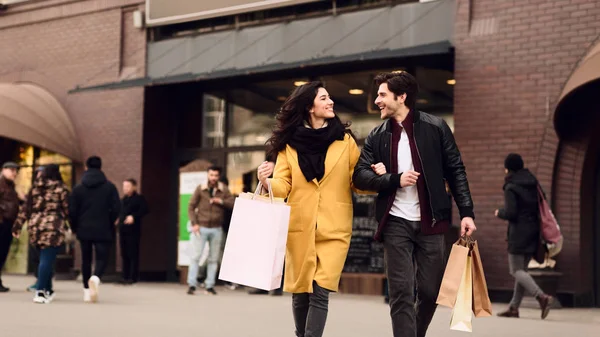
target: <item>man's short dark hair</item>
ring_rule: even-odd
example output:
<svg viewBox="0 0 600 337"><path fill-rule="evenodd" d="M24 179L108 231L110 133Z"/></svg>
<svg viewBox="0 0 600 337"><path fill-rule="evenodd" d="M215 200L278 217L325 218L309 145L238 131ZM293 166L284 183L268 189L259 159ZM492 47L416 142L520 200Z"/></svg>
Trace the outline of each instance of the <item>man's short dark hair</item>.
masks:
<svg viewBox="0 0 600 337"><path fill-rule="evenodd" d="M100 157L96 156L91 156L86 160L86 164L87 168L94 169L101 169L102 167L102 161Z"/></svg>
<svg viewBox="0 0 600 337"><path fill-rule="evenodd" d="M222 168L218 166L210 166L207 171L216 171L220 174L222 174Z"/></svg>
<svg viewBox="0 0 600 337"><path fill-rule="evenodd" d="M407 72L403 71L399 72L383 73L376 76L374 80L377 86L379 86L384 83L387 83L389 91L395 94L395 99L399 96L403 94L407 95L405 102L405 105L410 109L414 109L419 88L418 84L414 76Z"/></svg>
<svg viewBox="0 0 600 337"><path fill-rule="evenodd" d="M130 178L125 180L127 182L128 182L134 186L137 186L137 182L134 178Z"/></svg>

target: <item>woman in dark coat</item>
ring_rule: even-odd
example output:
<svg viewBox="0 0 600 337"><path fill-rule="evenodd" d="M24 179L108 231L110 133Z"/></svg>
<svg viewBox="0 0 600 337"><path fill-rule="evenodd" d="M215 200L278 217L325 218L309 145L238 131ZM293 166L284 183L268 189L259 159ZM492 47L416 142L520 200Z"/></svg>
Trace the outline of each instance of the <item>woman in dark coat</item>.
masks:
<svg viewBox="0 0 600 337"><path fill-rule="evenodd" d="M546 318L552 304L553 298L542 291L527 271L529 261L535 254L539 244L540 236L540 225L538 201L537 179L528 169L524 168L524 163L520 155L510 153L505 160L505 181L504 188L505 203L504 208L497 209L494 213L497 217L508 221L508 246L510 274L515 278L515 284L513 296L507 311L497 314L502 317L519 317L519 306L526 291L535 296L542 310L542 319Z"/></svg>

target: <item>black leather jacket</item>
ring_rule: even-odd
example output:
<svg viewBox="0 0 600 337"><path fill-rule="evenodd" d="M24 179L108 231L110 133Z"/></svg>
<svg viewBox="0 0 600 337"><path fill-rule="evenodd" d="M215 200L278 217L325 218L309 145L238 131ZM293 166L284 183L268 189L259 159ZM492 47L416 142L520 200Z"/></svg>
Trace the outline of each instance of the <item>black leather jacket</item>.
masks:
<svg viewBox="0 0 600 337"><path fill-rule="evenodd" d="M443 220L449 220L451 211L451 203L446 192L445 181L447 181L458 208L461 218L468 217L474 217L472 200L462 159L451 130L443 119L420 111L414 111L414 136L424 172L423 177L425 181L430 198L430 206L434 224ZM376 218L380 222L387 210L389 197L395 194L400 185L400 174L386 174L379 176L371 169L371 165L381 162L385 165L387 172L391 172L391 160L392 120L388 120L373 130L368 136L353 174L353 182L356 187L362 190L377 191Z"/></svg>

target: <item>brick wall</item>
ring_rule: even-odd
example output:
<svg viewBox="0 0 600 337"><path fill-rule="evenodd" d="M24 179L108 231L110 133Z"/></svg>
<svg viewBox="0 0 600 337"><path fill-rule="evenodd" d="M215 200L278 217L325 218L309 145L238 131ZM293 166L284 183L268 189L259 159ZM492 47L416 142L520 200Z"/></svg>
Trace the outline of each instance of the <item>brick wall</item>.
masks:
<svg viewBox="0 0 600 337"><path fill-rule="evenodd" d="M577 261L581 238L579 232L579 192L584 148L575 144L564 144L558 153L559 142L552 124L553 113L563 86L578 63L600 35L600 2L593 0L516 0L512 1L482 0L458 0L455 33L456 58L455 73L457 83L455 87L455 133L466 164L473 195L483 258L491 289L511 289L513 280L509 277L506 253L506 223L494 218L493 211L503 204L503 160L508 152L518 152L523 156L527 166L537 175L546 191L552 195L557 216L565 232L565 248L559 259L559 269L568 275L561 280L560 289L565 292L582 292L580 279L582 266ZM556 155L562 156L562 165L554 177Z"/></svg>
<svg viewBox="0 0 600 337"><path fill-rule="evenodd" d="M104 160L104 169L109 179L116 183L120 191L121 181L129 177L141 179L142 141L144 88L69 94L69 90L79 86L116 81L124 77L144 76L145 67L145 50L146 40L145 31L133 27L132 18L133 10L143 7L143 0L107 0L73 1L49 0L26 3L11 7L0 16L0 82L27 81L45 88L55 96L70 115L78 136L83 160L90 155L100 155Z"/></svg>
<svg viewBox="0 0 600 337"><path fill-rule="evenodd" d="M66 109L74 124L79 138L83 158L93 154L103 155L106 160L106 170L110 179L118 181L127 176L140 178L143 100L143 90L137 89L87 94L67 94L77 86L118 80L121 75L122 65L132 68L134 73L143 75L145 64L145 34L127 22L131 17L131 1L44 1L12 8L0 17L0 77L0 82L29 81L44 87L54 95ZM136 49L140 51L136 54L131 53Z"/></svg>

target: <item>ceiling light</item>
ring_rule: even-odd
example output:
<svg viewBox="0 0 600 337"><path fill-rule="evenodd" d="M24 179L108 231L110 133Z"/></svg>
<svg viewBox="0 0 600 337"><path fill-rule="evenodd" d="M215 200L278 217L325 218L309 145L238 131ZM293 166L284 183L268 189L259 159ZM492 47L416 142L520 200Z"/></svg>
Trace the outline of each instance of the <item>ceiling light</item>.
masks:
<svg viewBox="0 0 600 337"><path fill-rule="evenodd" d="M305 81L295 81L294 84L297 88L298 87L303 85L309 82Z"/></svg>
<svg viewBox="0 0 600 337"><path fill-rule="evenodd" d="M349 94L354 95L362 95L364 92L364 90L360 89L350 89L349 92Z"/></svg>
<svg viewBox="0 0 600 337"><path fill-rule="evenodd" d="M416 103L421 104L426 104L429 102L425 99L418 99L417 98Z"/></svg>
<svg viewBox="0 0 600 337"><path fill-rule="evenodd" d="M449 79L448 81L447 79L447 84L450 85L454 85L456 84L456 80L454 79Z"/></svg>

